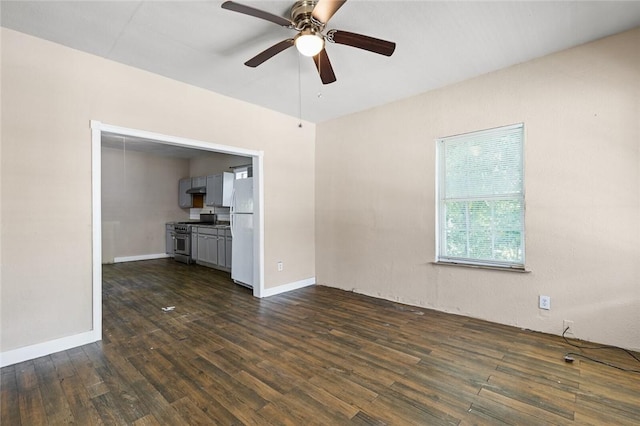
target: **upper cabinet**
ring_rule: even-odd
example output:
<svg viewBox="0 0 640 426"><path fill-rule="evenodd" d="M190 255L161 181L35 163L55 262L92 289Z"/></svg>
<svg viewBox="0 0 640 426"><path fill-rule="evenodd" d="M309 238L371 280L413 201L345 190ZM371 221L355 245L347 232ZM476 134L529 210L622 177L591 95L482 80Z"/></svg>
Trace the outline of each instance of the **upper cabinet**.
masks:
<svg viewBox="0 0 640 426"><path fill-rule="evenodd" d="M192 188L205 187L206 185L207 178L206 176L203 176L199 177L194 177L192 178L192 182L191 184Z"/></svg>
<svg viewBox="0 0 640 426"><path fill-rule="evenodd" d="M230 207L231 205L232 192L233 188L234 174L229 172L225 172L219 174L207 176L206 179L206 191L205 204L208 206L217 206Z"/></svg>
<svg viewBox="0 0 640 426"><path fill-rule="evenodd" d="M186 192L192 187L192 178L186 178L179 181L179 206L182 208L191 208L193 205L193 199L192 195Z"/></svg>

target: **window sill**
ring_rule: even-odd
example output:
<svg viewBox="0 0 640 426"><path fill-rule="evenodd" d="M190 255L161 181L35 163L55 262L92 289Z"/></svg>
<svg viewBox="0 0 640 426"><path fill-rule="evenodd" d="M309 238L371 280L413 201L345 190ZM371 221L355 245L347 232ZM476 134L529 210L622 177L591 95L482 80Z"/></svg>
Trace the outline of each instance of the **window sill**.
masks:
<svg viewBox="0 0 640 426"><path fill-rule="evenodd" d="M472 264L451 262L437 261L432 262L432 264L440 266L448 266L469 268L480 269L484 269L500 271L506 272L525 273L530 273L531 271L524 268L516 267L505 267L482 265Z"/></svg>

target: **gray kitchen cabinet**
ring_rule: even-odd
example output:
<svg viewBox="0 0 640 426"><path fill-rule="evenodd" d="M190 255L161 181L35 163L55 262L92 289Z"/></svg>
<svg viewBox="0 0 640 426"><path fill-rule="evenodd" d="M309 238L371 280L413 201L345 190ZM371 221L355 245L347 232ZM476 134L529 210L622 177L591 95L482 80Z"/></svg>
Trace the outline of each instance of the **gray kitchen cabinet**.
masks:
<svg viewBox="0 0 640 426"><path fill-rule="evenodd" d="M210 206L221 205L222 201L222 174L213 175L207 176L207 186L206 184L207 191L205 197L205 205Z"/></svg>
<svg viewBox="0 0 640 426"><path fill-rule="evenodd" d="M191 208L193 205L193 199L192 195L186 192L192 187L192 178L184 178L179 181L179 207L184 208Z"/></svg>
<svg viewBox="0 0 640 426"><path fill-rule="evenodd" d="M218 230L217 249L217 259L216 263L218 267L224 268L226 264L226 251L225 244L226 246L226 241L223 228Z"/></svg>
<svg viewBox="0 0 640 426"><path fill-rule="evenodd" d="M205 263L211 266L217 266L218 252L218 240L217 229L202 227L198 227L197 242L197 256L196 258L198 263Z"/></svg>
<svg viewBox="0 0 640 426"><path fill-rule="evenodd" d="M231 207L231 197L233 188L234 174L229 172L225 172L214 175L210 175L206 177L206 189L205 204L208 206L216 206Z"/></svg>
<svg viewBox="0 0 640 426"><path fill-rule="evenodd" d="M191 231L191 256L192 262L197 262L198 244L198 237L197 239L198 231L198 227L196 226L192 226Z"/></svg>
<svg viewBox="0 0 640 426"><path fill-rule="evenodd" d="M205 187L207 183L207 177L205 176L202 176L198 177L192 177L191 180L192 178L191 186L192 188Z"/></svg>
<svg viewBox="0 0 640 426"><path fill-rule="evenodd" d="M165 228L166 240L166 254L170 255L172 258L174 255L175 245L175 236L174 225L172 224L166 224Z"/></svg>
<svg viewBox="0 0 640 426"><path fill-rule="evenodd" d="M192 249L192 256L196 262L201 265L229 272L231 271L231 234L229 229L209 226L194 226L192 230L192 244L196 244Z"/></svg>
<svg viewBox="0 0 640 426"><path fill-rule="evenodd" d="M231 270L232 252L232 237L231 230L226 228L225 233L225 268L229 270L230 271Z"/></svg>

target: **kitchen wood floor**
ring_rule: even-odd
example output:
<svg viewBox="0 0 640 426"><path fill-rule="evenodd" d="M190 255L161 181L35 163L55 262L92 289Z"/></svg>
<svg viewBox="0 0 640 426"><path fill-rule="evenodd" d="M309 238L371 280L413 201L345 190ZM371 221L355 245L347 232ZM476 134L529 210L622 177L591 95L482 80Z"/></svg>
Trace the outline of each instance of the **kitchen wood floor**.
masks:
<svg viewBox="0 0 640 426"><path fill-rule="evenodd" d="M2 368L1 425L126 424L142 425L241 424L311 425L500 424L531 425L551 424L640 425L640 374L625 372L578 358L572 365L563 361L564 352L572 350L561 338L389 302L325 287L312 287L261 300L252 297L249 290L235 285L222 273L198 266L187 266L166 259L104 266L104 341ZM590 354L606 361L637 370L640 365L625 353L606 350ZM172 312L161 310L174 305Z"/></svg>

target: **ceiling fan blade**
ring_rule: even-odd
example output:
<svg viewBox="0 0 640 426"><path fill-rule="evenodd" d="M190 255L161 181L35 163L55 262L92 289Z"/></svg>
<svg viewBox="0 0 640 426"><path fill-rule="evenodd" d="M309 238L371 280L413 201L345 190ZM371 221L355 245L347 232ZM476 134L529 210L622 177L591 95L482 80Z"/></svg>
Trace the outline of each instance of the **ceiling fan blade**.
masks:
<svg viewBox="0 0 640 426"><path fill-rule="evenodd" d="M359 34L337 30L329 30L326 37L331 42L342 44L366 50L386 56L391 56L395 49L396 45L395 43Z"/></svg>
<svg viewBox="0 0 640 426"><path fill-rule="evenodd" d="M336 12L347 0L319 0L313 10L312 15L316 20L324 24L326 24Z"/></svg>
<svg viewBox="0 0 640 426"><path fill-rule="evenodd" d="M249 60L244 65L251 67L256 67L277 54L281 52L294 45L294 39L288 39L280 42L270 47Z"/></svg>
<svg viewBox="0 0 640 426"><path fill-rule="evenodd" d="M318 54L313 57L315 64L323 84L329 84L335 82L336 78L331 64L328 56L325 49L322 49Z"/></svg>
<svg viewBox="0 0 640 426"><path fill-rule="evenodd" d="M291 21L285 18L248 6L244 5L231 1L226 1L220 6L224 9L230 10L269 21L287 28L294 26Z"/></svg>

